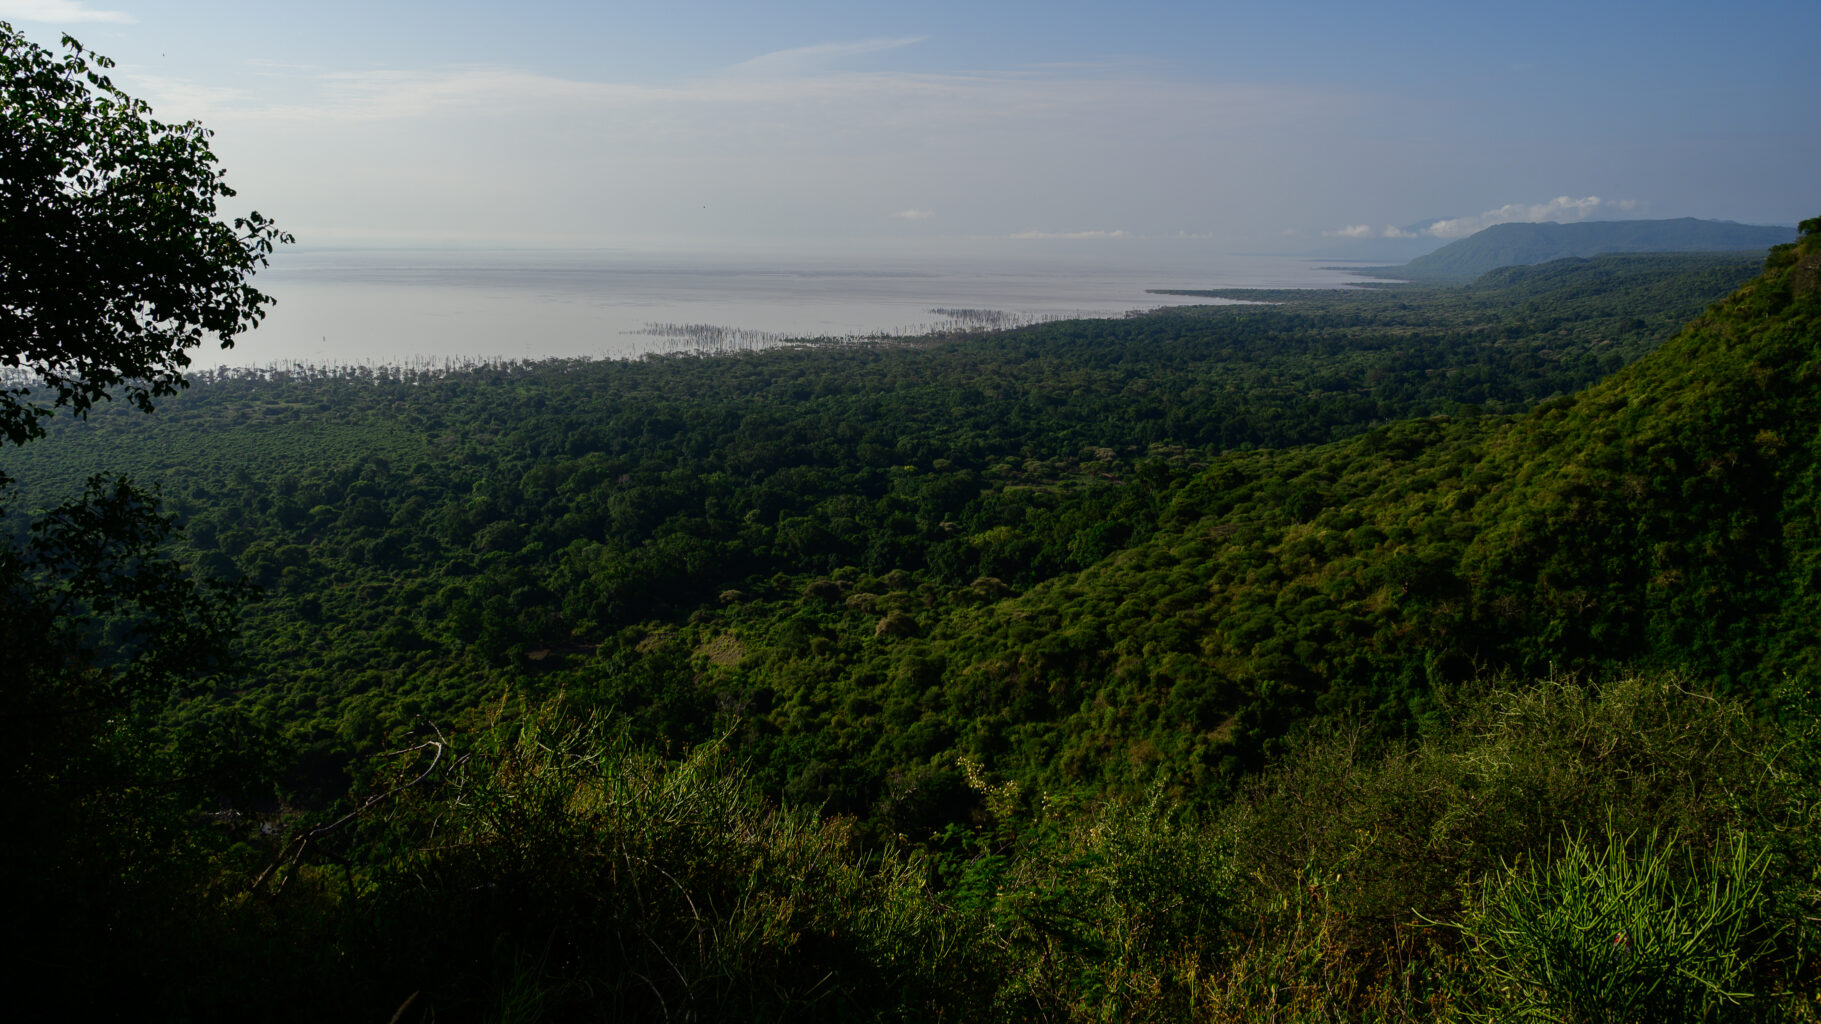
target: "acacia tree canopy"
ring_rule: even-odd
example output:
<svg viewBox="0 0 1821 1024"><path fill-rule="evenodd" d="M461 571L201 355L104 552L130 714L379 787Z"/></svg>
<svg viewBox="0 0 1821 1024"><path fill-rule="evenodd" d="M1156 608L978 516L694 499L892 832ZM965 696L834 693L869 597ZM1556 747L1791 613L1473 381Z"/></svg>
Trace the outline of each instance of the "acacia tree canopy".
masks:
<svg viewBox="0 0 1821 1024"><path fill-rule="evenodd" d="M193 121L173 125L155 120L148 105L121 92L103 72L114 64L64 35L62 56L46 50L0 21L0 366L21 374L0 386L0 431L15 444L42 435L41 419L62 405L81 415L116 387L140 409L186 385L187 351L215 335L224 348L261 320L273 299L248 283L276 247L293 239L255 211L230 222L217 217L217 201L234 196L208 144L212 133ZM49 403L33 395L40 384Z"/></svg>

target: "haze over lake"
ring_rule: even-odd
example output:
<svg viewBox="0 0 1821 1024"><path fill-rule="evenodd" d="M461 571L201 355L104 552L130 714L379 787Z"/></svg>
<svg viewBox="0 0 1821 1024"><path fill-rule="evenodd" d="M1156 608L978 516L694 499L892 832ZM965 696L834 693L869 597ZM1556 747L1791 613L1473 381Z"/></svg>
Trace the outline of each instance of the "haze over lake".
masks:
<svg viewBox="0 0 1821 1024"><path fill-rule="evenodd" d="M920 334L962 326L1002 325L1076 316L1121 316L1129 311L1207 300L1149 294L1151 288L1326 287L1358 281L1324 261L1198 253L1110 259L1080 253L868 256L855 254L645 253L607 250L318 250L282 251L255 283L279 300L264 323L227 352L211 347L194 351L197 366L313 364L413 364L470 359L615 358L698 349L706 342L733 348L769 344L788 338L837 338Z"/></svg>

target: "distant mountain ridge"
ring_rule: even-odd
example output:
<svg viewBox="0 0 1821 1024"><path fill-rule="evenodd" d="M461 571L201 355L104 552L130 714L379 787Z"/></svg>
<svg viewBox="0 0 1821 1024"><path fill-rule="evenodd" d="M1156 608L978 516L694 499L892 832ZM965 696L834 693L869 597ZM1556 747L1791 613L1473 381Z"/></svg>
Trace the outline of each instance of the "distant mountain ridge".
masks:
<svg viewBox="0 0 1821 1024"><path fill-rule="evenodd" d="M1371 276L1426 281L1467 281L1500 267L1537 264L1565 258L1583 258L1613 253L1725 251L1760 251L1796 240L1795 227L1748 225L1725 221L1680 218L1661 220L1597 221L1574 223L1509 223L1492 226L1397 267L1378 267L1360 271Z"/></svg>

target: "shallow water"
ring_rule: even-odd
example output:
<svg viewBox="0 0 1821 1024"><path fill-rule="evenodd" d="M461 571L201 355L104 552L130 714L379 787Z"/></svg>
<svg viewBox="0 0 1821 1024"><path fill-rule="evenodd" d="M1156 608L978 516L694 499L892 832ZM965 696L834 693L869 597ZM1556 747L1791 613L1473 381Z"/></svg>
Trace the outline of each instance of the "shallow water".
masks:
<svg viewBox="0 0 1821 1024"><path fill-rule="evenodd" d="M255 283L279 300L264 323L227 353L212 347L194 352L196 366L437 364L446 361L572 357L616 358L702 347L752 347L794 338L921 334L960 326L1003 325L1077 316L1118 316L1130 311L1205 300L1147 294L1147 288L1316 287L1348 283L1349 275L1293 258L1209 255L1145 261L991 255L871 257L661 254L608 251L316 251L284 251Z"/></svg>

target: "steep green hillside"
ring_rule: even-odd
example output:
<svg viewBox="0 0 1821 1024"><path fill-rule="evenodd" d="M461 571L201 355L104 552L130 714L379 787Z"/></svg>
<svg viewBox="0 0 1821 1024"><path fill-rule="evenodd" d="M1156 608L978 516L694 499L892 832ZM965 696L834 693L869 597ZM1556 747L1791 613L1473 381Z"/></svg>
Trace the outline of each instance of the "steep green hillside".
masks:
<svg viewBox="0 0 1821 1024"><path fill-rule="evenodd" d="M694 685L716 706L750 708L768 726L752 740L787 764L821 764L814 791L854 809L883 798L910 764L937 766L957 752L986 759L1014 776L1091 789L1134 787L1164 771L1191 793L1268 755L1291 724L1328 711L1368 715L1391 727L1422 719L1433 687L1496 672L1610 671L1629 662L1679 668L1754 697L1813 666L1815 525L1817 236L1774 252L1764 275L1689 325L1677 338L1609 381L1516 418L1410 420L1334 446L1228 455L1157 495L1156 532L1089 567L1001 599L991 579L958 589L852 574L793 596L748 599L626 642L694 665ZM969 537L985 553L1003 540L989 530Z"/></svg>
<svg viewBox="0 0 1821 1024"><path fill-rule="evenodd" d="M1655 354L1568 402L1551 405L1489 448L1485 466L1504 482L1489 492L1478 535L1460 564L1468 580L1512 580L1520 585L1489 596L1482 615L1536 638L1532 662L1545 658L1551 644L1578 656L1637 657L1694 667L1720 681L1761 689L1781 672L1805 673L1814 669L1814 545L1817 535L1815 474L1821 419L1817 350L1821 343L1815 268L1821 265L1821 244L1810 221L1801 244L1774 250L1763 276L1703 316Z"/></svg>

